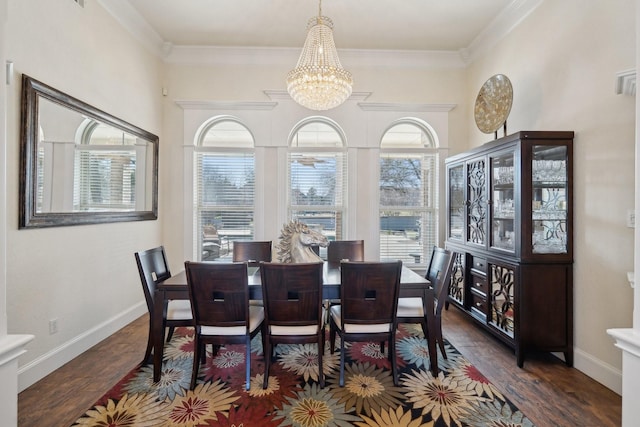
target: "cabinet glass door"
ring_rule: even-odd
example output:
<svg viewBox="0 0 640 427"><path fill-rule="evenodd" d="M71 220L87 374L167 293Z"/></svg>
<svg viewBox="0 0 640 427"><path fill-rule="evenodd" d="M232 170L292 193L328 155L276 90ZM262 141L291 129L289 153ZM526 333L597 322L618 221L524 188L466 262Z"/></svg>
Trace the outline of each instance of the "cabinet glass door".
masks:
<svg viewBox="0 0 640 427"><path fill-rule="evenodd" d="M449 224L448 238L462 240L463 235L465 208L464 191L464 174L463 165L462 165L449 168L449 209L448 213L449 217L448 226Z"/></svg>
<svg viewBox="0 0 640 427"><path fill-rule="evenodd" d="M467 193L468 201L467 234L467 242L479 245L486 245L487 197L486 170L485 159L474 161L467 163Z"/></svg>
<svg viewBox="0 0 640 427"><path fill-rule="evenodd" d="M514 152L512 151L490 157L491 173L491 203L492 210L490 239L490 247L505 250L513 252L516 246L515 224L516 210L516 206L514 194Z"/></svg>
<svg viewBox="0 0 640 427"><path fill-rule="evenodd" d="M532 252L536 254L556 254L567 253L567 186L568 182L567 169L567 146L538 145L533 147L532 166Z"/></svg>

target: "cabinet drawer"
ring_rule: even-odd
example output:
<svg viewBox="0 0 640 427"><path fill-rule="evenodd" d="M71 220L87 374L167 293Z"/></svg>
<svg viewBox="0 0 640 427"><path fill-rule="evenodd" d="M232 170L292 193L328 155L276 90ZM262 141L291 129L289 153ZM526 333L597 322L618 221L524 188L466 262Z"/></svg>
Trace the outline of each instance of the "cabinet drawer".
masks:
<svg viewBox="0 0 640 427"><path fill-rule="evenodd" d="M474 315L479 316L486 320L487 306L487 298L474 292L471 292L471 310Z"/></svg>
<svg viewBox="0 0 640 427"><path fill-rule="evenodd" d="M474 270L481 272L486 274L486 270L487 262L486 258L479 257L475 256L472 256L471 261L471 269Z"/></svg>
<svg viewBox="0 0 640 427"><path fill-rule="evenodd" d="M481 293L486 296L488 292L488 285L487 278L482 276L472 275L471 276L471 286L474 291L477 292Z"/></svg>

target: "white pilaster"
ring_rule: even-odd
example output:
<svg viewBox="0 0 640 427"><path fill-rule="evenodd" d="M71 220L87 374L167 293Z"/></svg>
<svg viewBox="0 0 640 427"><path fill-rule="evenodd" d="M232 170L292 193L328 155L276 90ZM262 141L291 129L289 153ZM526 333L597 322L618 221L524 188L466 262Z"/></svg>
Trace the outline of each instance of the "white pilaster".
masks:
<svg viewBox="0 0 640 427"><path fill-rule="evenodd" d="M640 417L640 405L638 405L638 397L640 393L640 290L638 286L634 286L633 328L610 329L606 332L616 340L615 346L622 350L622 427L631 427L636 426ZM636 95L636 121L635 164L635 206L636 212L640 206L640 101ZM638 26L640 22L640 0L636 0L635 4L636 28L636 71L640 63L640 32ZM640 271L640 226L636 226L634 238L634 272ZM633 83L633 94L635 94L635 77ZM619 93L626 93L622 89ZM629 71L624 75L629 76Z"/></svg>

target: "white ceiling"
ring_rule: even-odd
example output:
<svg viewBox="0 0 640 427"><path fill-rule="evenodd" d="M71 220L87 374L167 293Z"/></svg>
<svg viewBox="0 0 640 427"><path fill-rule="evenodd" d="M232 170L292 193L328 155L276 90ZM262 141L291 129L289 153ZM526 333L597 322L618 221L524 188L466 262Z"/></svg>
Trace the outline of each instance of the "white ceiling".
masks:
<svg viewBox="0 0 640 427"><path fill-rule="evenodd" d="M543 0L323 0L321 13L334 21L334 39L338 49L466 52L484 40L509 31ZM194 46L207 47L259 47L300 48L304 42L307 22L318 14L318 0L97 0L122 23L139 37L166 52L176 47Z"/></svg>

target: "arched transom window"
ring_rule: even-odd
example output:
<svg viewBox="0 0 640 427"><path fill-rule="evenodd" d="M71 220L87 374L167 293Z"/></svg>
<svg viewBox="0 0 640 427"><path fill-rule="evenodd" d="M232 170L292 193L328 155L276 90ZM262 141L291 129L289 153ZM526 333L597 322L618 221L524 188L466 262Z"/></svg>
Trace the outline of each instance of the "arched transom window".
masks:
<svg viewBox="0 0 640 427"><path fill-rule="evenodd" d="M381 260L400 259L408 265L423 265L427 262L432 248L437 242L438 218L438 154L435 136L428 124L416 119L405 119L395 123L386 131L381 140L380 151L379 211L380 217L380 256Z"/></svg>
<svg viewBox="0 0 640 427"><path fill-rule="evenodd" d="M112 126L103 124L93 120L87 119L78 127L77 142L74 147L73 190L73 211L128 211L136 209L145 201L137 197L136 182L144 180L144 172L137 172L137 169L144 168L145 160L144 151L140 151L137 138ZM54 150L65 149L65 144L58 143Z"/></svg>
<svg viewBox="0 0 640 427"><path fill-rule="evenodd" d="M218 260L227 261L232 258L233 240L252 240L254 235L254 200L255 178L254 139L250 131L238 120L233 117L225 116L213 118L202 127L197 137L194 159L194 180L195 184L194 199L195 208L194 213L194 241L201 260L214 261Z"/></svg>
<svg viewBox="0 0 640 427"><path fill-rule="evenodd" d="M290 219L296 219L323 233L330 240L342 240L344 229L346 175L346 144L344 134L336 123L322 117L313 117L300 122L290 134L288 161L288 213Z"/></svg>

